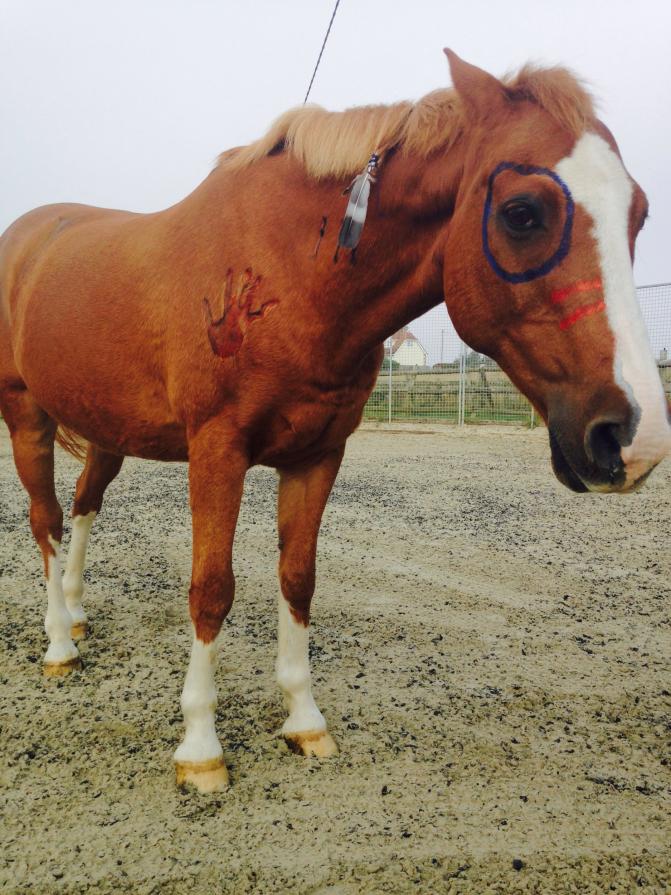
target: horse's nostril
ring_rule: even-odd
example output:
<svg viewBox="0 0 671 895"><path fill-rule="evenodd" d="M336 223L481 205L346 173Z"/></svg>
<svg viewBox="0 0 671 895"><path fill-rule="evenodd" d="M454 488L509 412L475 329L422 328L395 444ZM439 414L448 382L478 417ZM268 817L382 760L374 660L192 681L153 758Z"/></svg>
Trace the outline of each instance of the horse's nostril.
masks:
<svg viewBox="0 0 671 895"><path fill-rule="evenodd" d="M620 421L601 419L588 424L585 435L585 449L588 457L598 468L609 473L609 477L613 480L617 473L622 470L623 465L621 455L621 444L619 436L622 430Z"/></svg>

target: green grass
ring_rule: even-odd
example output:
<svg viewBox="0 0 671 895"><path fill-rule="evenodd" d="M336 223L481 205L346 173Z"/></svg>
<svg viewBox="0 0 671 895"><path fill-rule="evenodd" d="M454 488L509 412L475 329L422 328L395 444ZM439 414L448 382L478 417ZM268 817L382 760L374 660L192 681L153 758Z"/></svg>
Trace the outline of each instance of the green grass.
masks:
<svg viewBox="0 0 671 895"><path fill-rule="evenodd" d="M457 422L459 399L457 382L438 388L419 387L408 390L399 389L392 392L392 421L430 421ZM480 389L467 388L465 397L464 418L465 423L494 423L532 425L530 404L524 396L510 387L501 388L493 385L488 392ZM385 421L389 419L388 392L387 388L376 388L371 395L364 411L364 420Z"/></svg>

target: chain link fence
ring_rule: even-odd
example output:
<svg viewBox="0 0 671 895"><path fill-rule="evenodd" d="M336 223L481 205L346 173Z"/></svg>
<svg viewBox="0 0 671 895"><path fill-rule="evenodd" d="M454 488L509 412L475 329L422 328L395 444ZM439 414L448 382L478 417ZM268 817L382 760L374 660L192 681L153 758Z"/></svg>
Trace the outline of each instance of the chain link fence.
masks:
<svg viewBox="0 0 671 895"><path fill-rule="evenodd" d="M433 309L387 341L384 360L377 382L364 410L364 420L385 422L402 421L432 421L458 424L477 423L512 424L533 427L540 421L528 400L521 394L494 361L469 349L459 338L451 323L445 305ZM638 287L637 294L667 397L671 400L671 283Z"/></svg>

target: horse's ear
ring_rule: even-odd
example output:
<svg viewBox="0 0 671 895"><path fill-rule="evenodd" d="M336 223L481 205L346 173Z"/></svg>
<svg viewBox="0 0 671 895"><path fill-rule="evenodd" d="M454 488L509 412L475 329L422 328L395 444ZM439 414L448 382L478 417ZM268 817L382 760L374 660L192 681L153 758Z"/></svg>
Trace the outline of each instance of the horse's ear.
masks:
<svg viewBox="0 0 671 895"><path fill-rule="evenodd" d="M482 69L466 62L450 49L445 47L444 52L448 60L453 84L467 111L472 117L481 118L488 117L495 109L505 106L505 89L500 81Z"/></svg>

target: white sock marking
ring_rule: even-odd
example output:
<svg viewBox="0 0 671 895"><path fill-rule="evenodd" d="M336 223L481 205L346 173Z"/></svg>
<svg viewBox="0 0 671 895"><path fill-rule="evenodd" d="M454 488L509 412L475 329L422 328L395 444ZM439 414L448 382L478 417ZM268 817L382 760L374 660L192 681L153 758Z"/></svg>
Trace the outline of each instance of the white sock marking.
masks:
<svg viewBox="0 0 671 895"><path fill-rule="evenodd" d="M215 714L217 699L214 677L216 662L216 649L215 642L205 644L196 637L194 632L194 637L189 665L181 698L181 704L186 728L184 738L174 754L175 761L200 763L219 758L224 754L216 734L215 725Z"/></svg>
<svg viewBox="0 0 671 895"><path fill-rule="evenodd" d="M72 517L72 530L70 547L67 555L66 568L63 578L63 588L67 607L72 619L73 624L79 624L87 622L87 616L82 605L82 599L84 587L83 575L85 559L91 528L96 517L96 512L92 511L85 515Z"/></svg>
<svg viewBox="0 0 671 895"><path fill-rule="evenodd" d="M314 701L311 690L309 659L309 629L295 620L284 597L280 594L278 604L278 652L276 666L277 681L284 695L289 715L282 728L284 734L326 730L326 722Z"/></svg>
<svg viewBox="0 0 671 895"><path fill-rule="evenodd" d="M628 243L628 222L633 186L620 160L604 139L594 133L586 133L576 143L571 154L559 162L555 169L571 190L574 200L582 205L594 221L593 233L599 253L607 317L615 340L615 380L629 398L641 411L633 443L621 451L627 472L626 486L630 486L664 457L671 448L671 433L667 419L665 397L636 295Z"/></svg>
<svg viewBox="0 0 671 895"><path fill-rule="evenodd" d="M49 645L44 658L45 662L51 664L65 664L78 656L78 650L71 638L71 617L66 606L63 591L61 572L61 557L60 544L49 536L49 542L54 550L54 555L49 557L47 567L47 610L45 618L45 631L49 639Z"/></svg>

